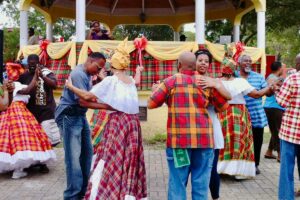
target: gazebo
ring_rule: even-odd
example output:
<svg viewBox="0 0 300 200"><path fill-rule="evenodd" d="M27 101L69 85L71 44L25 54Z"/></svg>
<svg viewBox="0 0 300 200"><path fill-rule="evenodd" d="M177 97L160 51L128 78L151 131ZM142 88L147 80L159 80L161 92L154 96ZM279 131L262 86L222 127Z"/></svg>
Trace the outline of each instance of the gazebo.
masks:
<svg viewBox="0 0 300 200"><path fill-rule="evenodd" d="M171 26L173 28L175 41L164 42L158 41L149 41L143 52L143 57L145 69L142 75L142 83L140 87L141 90L149 90L154 82L161 80L175 73L178 55L183 51L196 51L201 46L205 45L214 57L214 61L209 72L213 76L217 76L220 71L220 62L224 55L224 46L219 44L214 44L205 40L205 21L210 20L227 19L233 22L234 38L234 42L239 41L241 19L247 13L254 9L257 13L257 47L245 47L245 52L251 56L253 61L254 70L265 73L265 22L266 0L152 0L103 0L99 1L93 0L21 0L20 5L20 50L19 54L27 55L32 53L39 54L44 50L38 45L27 46L28 36L28 11L31 6L41 12L45 17L47 24L47 39L51 41L52 37L52 25L59 17L76 19L76 42L50 43L46 49L44 49L49 57L49 67L56 73L60 86L64 86L64 80L67 78L70 71L77 63L83 63L87 57L89 52L98 51L102 52L108 55L112 52L119 42L117 41L105 41L85 40L86 26L85 24L86 20L98 20L112 30L116 25L123 24L162 24ZM180 28L183 24L195 22L196 36L196 42L177 42ZM138 49L130 41L131 49L131 60L130 71L133 75L135 66L139 64L138 60Z"/></svg>
<svg viewBox="0 0 300 200"><path fill-rule="evenodd" d="M240 27L242 17L247 13L254 9L257 14L257 48L265 48L265 22L266 0L175 0L102 0L100 1L94 0L21 0L20 5L20 46L27 45L28 16L27 12L31 6L43 14L47 23L47 39L52 41L52 24L60 17L76 19L76 36L77 42L83 42L85 39L85 20L98 20L103 23L111 29L120 24L165 24L169 25L174 29L175 35L175 39L178 38L178 33L179 29L183 24L195 22L196 26L196 40L198 44L205 44L205 29L204 25L206 20L212 20L227 19L233 22L234 26L234 42L239 41Z"/></svg>

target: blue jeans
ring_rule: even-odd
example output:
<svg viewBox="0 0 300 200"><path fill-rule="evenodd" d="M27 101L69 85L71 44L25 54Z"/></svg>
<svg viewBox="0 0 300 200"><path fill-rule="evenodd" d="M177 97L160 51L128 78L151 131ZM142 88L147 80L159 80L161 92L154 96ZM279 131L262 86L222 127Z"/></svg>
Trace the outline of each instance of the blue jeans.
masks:
<svg viewBox="0 0 300 200"><path fill-rule="evenodd" d="M65 159L67 182L67 187L64 193L64 200L77 200L81 199L85 194L88 182L89 175L90 173L93 150L91 139L91 135L88 122L85 116L83 115L76 116L62 115L58 121L58 125L62 136L63 136L63 140L65 155Z"/></svg>
<svg viewBox="0 0 300 200"><path fill-rule="evenodd" d="M212 167L210 181L209 186L211 194L212 199L217 199L219 198L220 182L220 177L217 171L217 166L219 155L219 149L215 149L214 152L214 156L213 165Z"/></svg>
<svg viewBox="0 0 300 200"><path fill-rule="evenodd" d="M192 197L193 200L204 200L208 199L208 193L209 183L211 172L214 155L213 150L209 148L205 149L187 149L190 160L190 166L186 166L179 168L175 168L173 153L173 148L166 148L166 154L168 163L169 171L168 197L169 200L187 200L186 190L189 174L191 173Z"/></svg>
<svg viewBox="0 0 300 200"><path fill-rule="evenodd" d="M280 155L281 160L280 165L280 171L279 186L279 190L278 194L279 196L279 200L293 200L294 198L294 173L295 159L300 149L300 145L292 143L282 140L280 140L280 150L281 148Z"/></svg>

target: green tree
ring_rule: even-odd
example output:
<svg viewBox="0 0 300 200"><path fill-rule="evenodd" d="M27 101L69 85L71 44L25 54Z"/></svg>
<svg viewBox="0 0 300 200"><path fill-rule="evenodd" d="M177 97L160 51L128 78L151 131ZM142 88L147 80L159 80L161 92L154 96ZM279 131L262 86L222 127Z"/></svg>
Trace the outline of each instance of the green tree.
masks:
<svg viewBox="0 0 300 200"><path fill-rule="evenodd" d="M16 28L11 30L6 28L4 30L4 54L3 58L4 62L13 61L14 61L18 52L19 48L19 29Z"/></svg>
<svg viewBox="0 0 300 200"><path fill-rule="evenodd" d="M173 41L174 34L173 30L170 26L166 25L117 25L113 31L113 35L116 40L122 40L128 36L128 40L132 40L141 35L144 35L148 40L157 41Z"/></svg>

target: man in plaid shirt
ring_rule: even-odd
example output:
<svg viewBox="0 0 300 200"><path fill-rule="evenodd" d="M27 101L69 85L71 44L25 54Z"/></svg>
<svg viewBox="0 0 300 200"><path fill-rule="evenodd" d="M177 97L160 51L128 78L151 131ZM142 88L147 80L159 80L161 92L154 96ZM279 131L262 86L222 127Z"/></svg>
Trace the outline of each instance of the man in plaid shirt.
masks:
<svg viewBox="0 0 300 200"><path fill-rule="evenodd" d="M213 138L212 123L209 117L207 109L208 104L214 105L217 111L225 110L228 105L225 99L216 91L222 87L217 83L211 85L216 88L204 89L196 85L194 76L196 59L194 54L190 52L185 52L180 55L178 67L179 73L176 74L164 80L157 88L153 88L153 92L148 102L148 109L160 107L165 102L168 106L167 139L167 147L166 152L169 169L169 180L168 199L173 200L182 200L186 199L186 187L189 174L191 171L192 193L192 198L204 200L208 198L208 189L212 164L214 156L213 153ZM182 149L187 152L187 156L190 161L187 165L178 168L175 163L177 158L175 154L177 149Z"/></svg>
<svg viewBox="0 0 300 200"><path fill-rule="evenodd" d="M282 122L279 134L281 149L280 155L281 159L280 171L279 188L279 200L294 200L294 172L295 158L298 154L299 159L300 147L300 54L298 54L296 58L296 68L297 72L289 76L285 81L278 92L276 92L276 97L277 101L281 106L287 108L283 116Z"/></svg>

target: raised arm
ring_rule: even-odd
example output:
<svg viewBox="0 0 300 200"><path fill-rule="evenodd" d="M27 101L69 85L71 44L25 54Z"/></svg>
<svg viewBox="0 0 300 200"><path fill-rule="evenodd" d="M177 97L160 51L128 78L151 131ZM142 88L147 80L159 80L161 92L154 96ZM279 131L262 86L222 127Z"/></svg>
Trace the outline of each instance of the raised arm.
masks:
<svg viewBox="0 0 300 200"><path fill-rule="evenodd" d="M141 73L144 69L144 67L140 66L139 65L136 69L136 73L134 77L135 83L137 85L139 85L141 81Z"/></svg>
<svg viewBox="0 0 300 200"><path fill-rule="evenodd" d="M18 91L18 94L27 95L28 95L35 89L36 89L38 77L39 72L37 68L35 71L35 73L32 79L32 80L29 85L25 88L22 89Z"/></svg>

